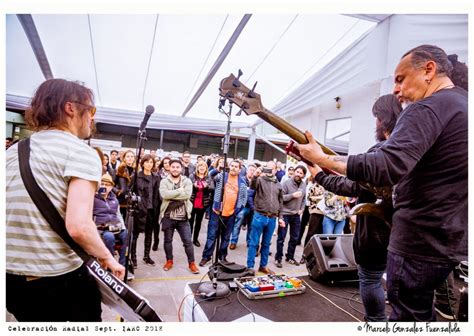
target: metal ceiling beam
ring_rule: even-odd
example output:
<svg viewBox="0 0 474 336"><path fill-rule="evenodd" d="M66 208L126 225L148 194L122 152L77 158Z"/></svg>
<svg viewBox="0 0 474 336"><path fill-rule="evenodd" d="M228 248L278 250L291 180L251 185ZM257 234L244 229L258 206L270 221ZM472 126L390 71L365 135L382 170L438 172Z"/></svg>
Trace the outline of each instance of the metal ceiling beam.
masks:
<svg viewBox="0 0 474 336"><path fill-rule="evenodd" d="M252 15L253 14L245 14L241 20L239 24L230 38L212 67L201 85L196 92L183 113L182 112L182 117L186 116L186 115L191 109L200 97L209 84L212 79L222 64L240 35Z"/></svg>
<svg viewBox="0 0 474 336"><path fill-rule="evenodd" d="M286 154L286 151L275 144L265 137L257 134L256 136L260 139L262 140L269 145L274 148L278 151L284 154Z"/></svg>
<svg viewBox="0 0 474 336"><path fill-rule="evenodd" d="M31 14L16 14L24 30L32 48L39 65L43 74L46 79L50 79L54 78L43 46L34 22Z"/></svg>

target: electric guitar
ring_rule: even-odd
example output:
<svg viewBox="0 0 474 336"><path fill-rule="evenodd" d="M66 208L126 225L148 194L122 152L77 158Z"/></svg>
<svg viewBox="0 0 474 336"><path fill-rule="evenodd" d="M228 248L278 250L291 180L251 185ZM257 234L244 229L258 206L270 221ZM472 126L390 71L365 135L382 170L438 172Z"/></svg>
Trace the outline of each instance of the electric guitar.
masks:
<svg viewBox="0 0 474 336"><path fill-rule="evenodd" d="M247 88L239 79L242 74L240 69L237 78L232 74L222 80L219 87L220 96L236 105L244 112L248 115L256 115L291 138L285 149L286 153L297 160L305 162L308 166L313 166L313 163L302 157L298 149L294 146L295 142L301 144L309 144L308 140L303 132L292 125L285 120L265 108L262 103L260 94L254 92L257 82L252 89ZM393 211L391 198L392 194L392 187L376 187L366 182L358 182L360 186L376 195L377 199L377 203L369 203L359 204L351 209L351 215L369 215L377 217L383 220L389 225L391 225L391 218ZM332 155L338 155L334 151L317 141L325 154ZM323 168L326 173L341 175L336 172Z"/></svg>

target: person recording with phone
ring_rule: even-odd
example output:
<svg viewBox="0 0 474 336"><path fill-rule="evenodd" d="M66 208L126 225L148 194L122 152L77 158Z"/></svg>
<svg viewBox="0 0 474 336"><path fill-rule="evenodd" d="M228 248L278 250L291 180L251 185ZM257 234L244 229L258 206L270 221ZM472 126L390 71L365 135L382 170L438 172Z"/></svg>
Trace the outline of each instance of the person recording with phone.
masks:
<svg viewBox="0 0 474 336"><path fill-rule="evenodd" d="M260 240L261 239L260 257L261 256L259 271L265 274L275 274L275 272L268 268L268 259L270 251L271 239L278 219L281 226L285 224L281 214L283 206L283 189L276 176L276 165L274 161L269 161L264 168L257 168L250 182L250 188L255 191L254 206L254 213L251 225L248 253L247 256L247 267L251 269L255 266L255 260Z"/></svg>
<svg viewBox="0 0 474 336"><path fill-rule="evenodd" d="M94 198L93 217L98 230L106 246L113 256L117 242L120 247L119 251L119 263L124 266L126 262L127 236L127 231L126 229L120 213L118 199L112 190L114 186L114 182L109 174L104 174L101 179L101 186L96 194Z"/></svg>

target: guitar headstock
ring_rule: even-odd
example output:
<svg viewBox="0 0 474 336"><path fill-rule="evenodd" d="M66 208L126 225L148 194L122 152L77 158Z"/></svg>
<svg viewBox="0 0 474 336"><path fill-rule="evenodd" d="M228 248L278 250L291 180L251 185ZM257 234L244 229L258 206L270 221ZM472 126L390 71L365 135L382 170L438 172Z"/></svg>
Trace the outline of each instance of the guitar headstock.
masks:
<svg viewBox="0 0 474 336"><path fill-rule="evenodd" d="M256 113L263 112L265 109L262 104L260 94L253 91L248 88L242 83L240 82L238 78L232 74L221 81L219 90L221 96L227 99L242 109L247 115L251 115Z"/></svg>

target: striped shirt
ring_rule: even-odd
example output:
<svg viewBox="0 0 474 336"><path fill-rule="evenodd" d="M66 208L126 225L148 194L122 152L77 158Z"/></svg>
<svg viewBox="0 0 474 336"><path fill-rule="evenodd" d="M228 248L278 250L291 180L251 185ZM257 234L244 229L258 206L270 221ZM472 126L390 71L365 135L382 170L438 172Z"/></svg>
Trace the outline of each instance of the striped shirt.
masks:
<svg viewBox="0 0 474 336"><path fill-rule="evenodd" d="M18 158L18 146L14 145L6 151L6 273L34 276L55 276L67 273L77 269L83 262L64 241L55 232L41 214L29 196L20 176ZM57 130L39 131L31 136L30 145L31 149L30 158L30 163L33 174L39 186L46 194L63 218L65 218L68 185L71 177L75 177L99 183L101 176L101 164L98 154L80 139L70 133Z"/></svg>

